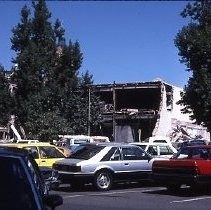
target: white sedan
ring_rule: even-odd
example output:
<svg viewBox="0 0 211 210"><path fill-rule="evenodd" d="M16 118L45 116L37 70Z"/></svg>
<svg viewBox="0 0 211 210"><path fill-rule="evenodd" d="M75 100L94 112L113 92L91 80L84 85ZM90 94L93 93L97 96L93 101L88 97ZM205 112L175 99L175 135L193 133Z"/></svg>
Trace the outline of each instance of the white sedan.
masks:
<svg viewBox="0 0 211 210"><path fill-rule="evenodd" d="M157 143L141 142L133 142L132 145L135 145L140 147L152 156L155 157L169 158L173 156L176 152L177 154L177 149L172 146L171 144L167 143Z"/></svg>
<svg viewBox="0 0 211 210"><path fill-rule="evenodd" d="M62 160L56 162L53 166L54 169L58 170L59 178L62 183L70 183L72 187L78 187L86 183L93 183L98 190L108 190L112 188L114 182L125 181L136 181L149 179L149 175L152 170L152 162L155 160L141 148L133 145L128 144L114 143L101 143L97 144L86 144L78 146L76 151L69 157Z"/></svg>

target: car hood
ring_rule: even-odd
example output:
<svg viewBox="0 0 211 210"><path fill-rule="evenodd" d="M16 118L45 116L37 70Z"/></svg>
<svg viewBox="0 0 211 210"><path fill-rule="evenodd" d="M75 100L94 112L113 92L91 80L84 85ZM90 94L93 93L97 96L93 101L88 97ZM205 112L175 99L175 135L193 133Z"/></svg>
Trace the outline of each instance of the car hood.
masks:
<svg viewBox="0 0 211 210"><path fill-rule="evenodd" d="M82 159L76 159L68 158L64 158L66 159L59 160L55 162L56 164L69 165L74 165L80 162L86 161Z"/></svg>

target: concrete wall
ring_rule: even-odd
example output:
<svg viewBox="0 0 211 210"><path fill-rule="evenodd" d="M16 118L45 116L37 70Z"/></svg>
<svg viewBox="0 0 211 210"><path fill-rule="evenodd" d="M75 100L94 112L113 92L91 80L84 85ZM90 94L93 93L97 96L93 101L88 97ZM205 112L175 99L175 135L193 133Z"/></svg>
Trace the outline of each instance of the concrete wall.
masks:
<svg viewBox="0 0 211 210"><path fill-rule="evenodd" d="M162 93L162 99L160 108L159 113L160 111L160 117L157 122L155 128L153 132L153 136L157 135L162 136L170 136L172 139L172 141L176 141L181 138L185 136L186 132L188 135L186 136L189 136L193 138L200 135L203 139L210 140L210 133L207 132L206 128L200 125L198 125L194 124L194 121L190 119L190 114L183 114L180 110L184 107L182 106L177 104L177 103L181 98L180 94L183 89L175 86L172 86L173 90L172 105L170 110L166 105L166 91L165 86L163 86Z"/></svg>

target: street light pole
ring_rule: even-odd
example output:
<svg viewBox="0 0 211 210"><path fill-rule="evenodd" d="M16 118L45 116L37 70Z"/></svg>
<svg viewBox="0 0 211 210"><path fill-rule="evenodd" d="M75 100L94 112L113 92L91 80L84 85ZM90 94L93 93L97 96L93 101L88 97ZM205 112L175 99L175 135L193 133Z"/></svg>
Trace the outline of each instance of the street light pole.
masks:
<svg viewBox="0 0 211 210"><path fill-rule="evenodd" d="M113 141L116 141L116 137L115 126L116 128L115 122L115 118L116 104L116 100L115 85L115 81L113 84L113 124L112 122L113 126Z"/></svg>
<svg viewBox="0 0 211 210"><path fill-rule="evenodd" d="M88 136L90 136L90 128L91 114L91 99L90 86L88 88Z"/></svg>

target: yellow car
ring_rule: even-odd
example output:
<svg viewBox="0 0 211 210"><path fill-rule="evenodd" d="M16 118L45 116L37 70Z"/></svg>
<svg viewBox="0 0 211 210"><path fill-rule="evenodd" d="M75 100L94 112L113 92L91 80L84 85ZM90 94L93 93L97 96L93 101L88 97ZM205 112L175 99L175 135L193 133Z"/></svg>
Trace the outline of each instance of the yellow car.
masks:
<svg viewBox="0 0 211 210"><path fill-rule="evenodd" d="M13 147L22 148L29 150L32 154L34 158L38 165L39 166L44 166L52 168L53 163L58 160L64 159L65 157L63 153L54 145L52 145L49 143L43 143L39 142L41 143L32 143L28 144L24 143L25 144L17 143L5 144L1 144L1 146L9 146Z"/></svg>

